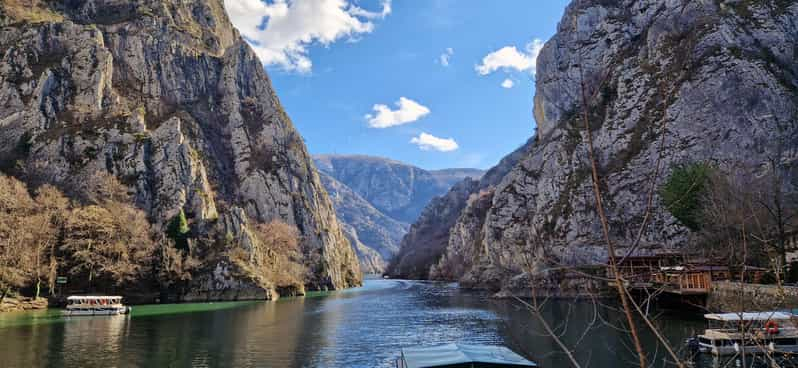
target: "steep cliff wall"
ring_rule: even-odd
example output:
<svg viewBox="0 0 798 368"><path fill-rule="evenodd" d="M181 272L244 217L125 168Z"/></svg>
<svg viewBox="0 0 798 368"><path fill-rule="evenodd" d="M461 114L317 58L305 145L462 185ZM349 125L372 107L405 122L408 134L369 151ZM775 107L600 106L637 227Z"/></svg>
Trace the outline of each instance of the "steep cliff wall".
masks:
<svg viewBox="0 0 798 368"><path fill-rule="evenodd" d="M456 184L444 195L433 198L402 240L399 253L391 261L386 272L393 277L416 279L425 279L430 277L430 268L436 264L446 249L449 242L450 230L458 219L462 210L472 201L472 197L486 193L492 193L494 187L518 162L527 152L534 142L531 138L528 142L501 160L499 164L487 171L479 180L467 178ZM432 271L432 278L456 278L441 269ZM460 265L457 269L461 269L465 265Z"/></svg>
<svg viewBox="0 0 798 368"><path fill-rule="evenodd" d="M642 224L650 181L661 156L662 178L679 163L702 161L737 164L756 173L771 155L788 164L795 161L797 143L793 139L798 123L798 3L785 1L620 1L576 0L568 7L555 36L547 42L538 59L534 115L538 126L537 138L527 154L496 186L492 193L475 197L451 228L446 258L435 268L440 276L459 278L467 284L482 285L497 279L506 280L527 270L530 256L536 263L585 264L605 262L607 257L592 193L586 139L580 114L582 82L589 97L590 118L612 238L622 247L630 244ZM655 200L650 222L643 235L643 243L655 247L678 247L684 244L688 231ZM463 271L451 262L462 259L476 261L461 278L447 270Z"/></svg>
<svg viewBox="0 0 798 368"><path fill-rule="evenodd" d="M0 16L0 168L28 180L45 181L58 184L77 176L91 179L92 172L109 172L131 188L137 205L148 213L152 222L162 225L182 210L188 215L194 238L226 236L245 248L252 240L248 230L254 223L281 220L299 229L306 258L314 260L308 285L313 288L346 288L360 283L360 273L354 251L344 236L306 148L283 109L259 60L229 22L221 1L172 1L80 0L63 2L3 0ZM195 280L196 295L225 297L250 286L231 277L226 265L218 260L205 258L207 272ZM207 248L203 254L215 253Z"/></svg>

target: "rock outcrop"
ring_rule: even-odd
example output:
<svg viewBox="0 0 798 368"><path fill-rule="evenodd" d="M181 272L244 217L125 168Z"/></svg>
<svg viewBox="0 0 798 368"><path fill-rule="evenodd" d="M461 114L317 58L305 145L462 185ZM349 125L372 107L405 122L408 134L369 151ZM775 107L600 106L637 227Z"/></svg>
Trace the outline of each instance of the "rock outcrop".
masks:
<svg viewBox="0 0 798 368"><path fill-rule="evenodd" d="M424 279L430 277L430 270L438 261L446 250L449 243L450 230L455 224L464 208L473 201L476 196L492 193L494 187L518 162L527 152L533 143L532 139L501 160L499 164L489 170L478 180L467 178L453 186L445 195L435 198L427 205L419 218L411 227L407 235L402 239L399 253L391 261L386 273L395 278ZM441 270L433 270L433 278L456 278L454 273L443 275Z"/></svg>
<svg viewBox="0 0 798 368"><path fill-rule="evenodd" d="M340 227L328 197L301 138L284 111L258 58L230 23L221 1L90 0L70 2L1 0L0 19L0 168L25 179L60 184L75 176L90 177L93 172L109 172L130 188L138 207L146 211L154 224L162 226L183 209L189 219L194 237L226 236L245 246L252 240L247 229L257 222L280 220L296 227L302 235L302 246L307 259L315 259L308 287L320 289L335 289L359 285L361 278L356 256ZM250 288L230 275L223 261L205 258L207 271L196 283L201 295L235 295L236 290ZM266 296L268 291L247 291L248 295Z"/></svg>
<svg viewBox="0 0 798 368"><path fill-rule="evenodd" d="M435 196L443 195L457 182L467 177L479 178L484 172L474 169L450 169L429 171L396 161L377 157L346 155L321 155L315 157L315 162L321 173L322 181L330 196L339 219L345 226L343 230L357 251L363 271L370 273L382 273L385 269L387 261L391 260L398 251L401 240L409 227L408 220L413 221L418 218L420 209Z"/></svg>
<svg viewBox="0 0 798 368"><path fill-rule="evenodd" d="M5 297L0 303L0 312L17 312L35 310L39 310L48 308L48 300L44 298L17 298Z"/></svg>
<svg viewBox="0 0 798 368"><path fill-rule="evenodd" d="M512 278L537 265L556 264L578 265L604 263L607 257L592 192L585 131L581 115L582 84L588 97L590 126L598 158L599 173L613 240L622 247L633 242L643 221L651 180L660 161L661 169L657 186L677 164L701 161L737 165L757 174L771 156L788 165L796 160L798 104L798 3L787 1L621 1L576 0L567 8L556 35L547 42L538 59L534 115L538 127L536 139L526 154L489 193L475 194L450 228L446 254L433 269L436 276L461 279L466 285L507 285ZM665 210L656 196L648 224L641 237L645 246L675 248L684 245L689 231ZM403 242L403 248L423 248L425 243ZM465 258L465 269L458 264Z"/></svg>

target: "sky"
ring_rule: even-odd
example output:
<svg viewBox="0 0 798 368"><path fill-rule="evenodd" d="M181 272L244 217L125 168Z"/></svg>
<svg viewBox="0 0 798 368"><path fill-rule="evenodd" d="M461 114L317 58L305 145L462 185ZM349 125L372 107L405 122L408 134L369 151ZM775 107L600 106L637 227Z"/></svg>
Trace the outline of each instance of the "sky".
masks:
<svg viewBox="0 0 798 368"><path fill-rule="evenodd" d="M552 36L568 2L559 0L224 0L232 21L263 62L282 103L313 154L361 154L391 158L427 169L438 169L458 167L490 168L534 134L533 104L536 57L544 42Z"/></svg>

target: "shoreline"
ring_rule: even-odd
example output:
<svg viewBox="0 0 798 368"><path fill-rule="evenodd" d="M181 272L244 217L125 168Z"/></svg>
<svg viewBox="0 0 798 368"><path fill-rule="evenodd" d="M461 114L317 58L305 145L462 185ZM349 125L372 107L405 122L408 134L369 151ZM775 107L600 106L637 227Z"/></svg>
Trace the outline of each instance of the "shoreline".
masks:
<svg viewBox="0 0 798 368"><path fill-rule="evenodd" d="M18 312L49 309L50 305L48 298L40 298L36 299L27 297L10 297L6 296L0 304L0 313Z"/></svg>

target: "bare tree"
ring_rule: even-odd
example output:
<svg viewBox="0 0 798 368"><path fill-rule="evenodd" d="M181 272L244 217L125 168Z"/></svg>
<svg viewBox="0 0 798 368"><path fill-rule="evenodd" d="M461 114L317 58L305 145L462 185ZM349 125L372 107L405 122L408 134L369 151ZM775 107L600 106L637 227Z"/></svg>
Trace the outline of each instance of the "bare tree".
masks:
<svg viewBox="0 0 798 368"><path fill-rule="evenodd" d="M108 203L109 209L93 205L72 210L65 224L65 234L61 250L67 254L69 274L86 276L89 288L95 286L94 280L99 278L117 285L133 280L140 276L152 253L153 245L149 237L149 225L143 213L126 205L115 203Z"/></svg>
<svg viewBox="0 0 798 368"><path fill-rule="evenodd" d="M30 276L31 253L27 245L33 241L31 235L27 230L25 219L34 211L35 204L30 197L24 184L17 180L0 174L0 303L15 289L22 287L26 284Z"/></svg>
<svg viewBox="0 0 798 368"><path fill-rule="evenodd" d="M646 354L641 342L631 306L628 299L628 295L625 289L625 283L618 271L616 259L616 251L610 235L609 223L604 209L597 161L594 149L593 138L590 123L590 102L595 98L589 98L588 90L583 73L581 76L581 92L582 118L584 125L584 132L587 138L588 156L592 175L593 191L596 203L596 209L600 220L609 258L609 265L610 271L615 279L615 285L618 292L626 319L628 329L638 356L640 367L645 368L647 365ZM602 82L595 91L600 90ZM580 73L583 72L580 65Z"/></svg>
<svg viewBox="0 0 798 368"><path fill-rule="evenodd" d="M39 298L41 294L42 283L46 281L50 292L54 291L58 264L56 254L56 250L69 206L69 202L59 190L49 185L44 185L37 190L35 199L38 212L28 218L28 230L33 238L33 242L31 250L34 254L32 266L34 268L35 298Z"/></svg>
<svg viewBox="0 0 798 368"><path fill-rule="evenodd" d="M307 268L303 263L303 258L299 246L299 233L296 228L280 221L273 221L268 223L256 225L252 232L254 243L249 251L236 247L230 251L231 257L246 273L264 287L293 288L301 289L306 281Z"/></svg>

